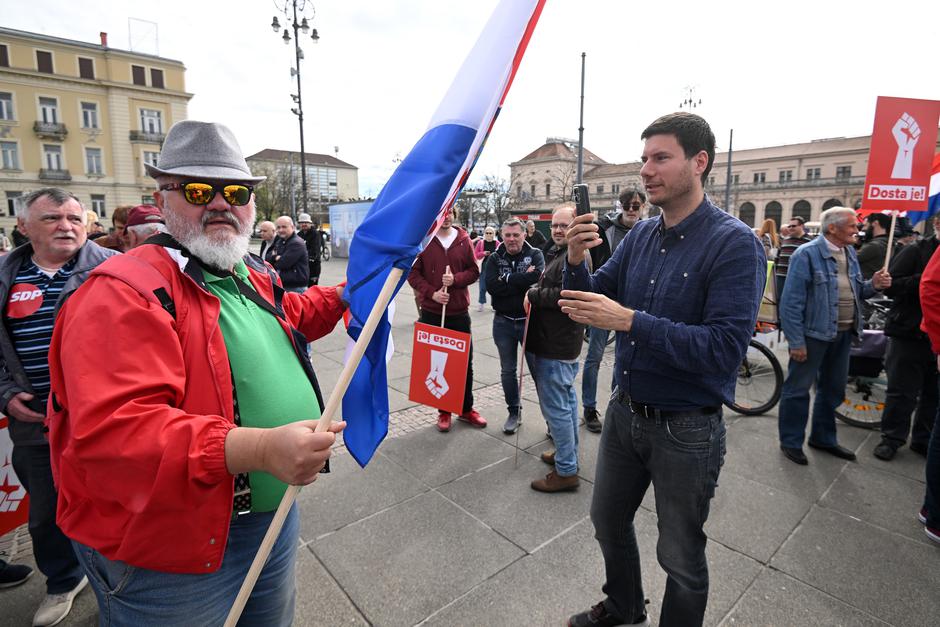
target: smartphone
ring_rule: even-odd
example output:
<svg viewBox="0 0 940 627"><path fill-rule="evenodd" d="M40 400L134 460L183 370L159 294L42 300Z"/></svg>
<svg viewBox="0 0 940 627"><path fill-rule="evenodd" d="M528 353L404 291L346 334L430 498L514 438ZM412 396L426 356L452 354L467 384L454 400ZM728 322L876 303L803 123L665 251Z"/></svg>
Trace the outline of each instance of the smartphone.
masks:
<svg viewBox="0 0 940 627"><path fill-rule="evenodd" d="M576 215L582 215L591 213L588 186L584 184L578 184L573 186L573 197L576 204Z"/></svg>

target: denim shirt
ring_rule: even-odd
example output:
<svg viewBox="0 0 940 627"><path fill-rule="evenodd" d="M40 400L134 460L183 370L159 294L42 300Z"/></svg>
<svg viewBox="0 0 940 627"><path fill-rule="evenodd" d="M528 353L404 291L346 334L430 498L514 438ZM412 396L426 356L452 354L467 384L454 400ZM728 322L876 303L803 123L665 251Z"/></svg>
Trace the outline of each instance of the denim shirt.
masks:
<svg viewBox="0 0 940 627"><path fill-rule="evenodd" d="M838 262L830 249L824 236L820 235L816 239L797 248L790 258L786 282L780 300L779 314L782 328L791 349L804 348L806 337L826 341L835 340L837 333L838 305ZM863 279L854 249L849 246L844 249L847 253L849 282L852 288L855 304L853 331L856 335L861 334L861 323L862 299L871 297L876 293L871 281Z"/></svg>
<svg viewBox="0 0 940 627"><path fill-rule="evenodd" d="M641 221L627 234L610 259L592 276L584 264L571 267L565 262L564 288L600 293L635 311L631 331L617 333L615 375L618 387L634 401L669 410L714 407L733 400L737 373L752 335L766 279L766 260L762 245L745 224L715 207L706 196L696 210L676 226L666 229L662 217Z"/></svg>

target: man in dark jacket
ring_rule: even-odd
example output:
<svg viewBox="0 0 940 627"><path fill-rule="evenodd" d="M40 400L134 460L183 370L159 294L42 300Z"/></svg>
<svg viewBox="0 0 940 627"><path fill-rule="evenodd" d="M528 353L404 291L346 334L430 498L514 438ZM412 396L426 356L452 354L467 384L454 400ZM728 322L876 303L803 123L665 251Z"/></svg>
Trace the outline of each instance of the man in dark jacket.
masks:
<svg viewBox="0 0 940 627"><path fill-rule="evenodd" d="M874 273L884 267L888 241L888 230L890 229L891 219L887 214L875 213L866 216L865 241L857 255L862 276L866 279L871 279Z"/></svg>
<svg viewBox="0 0 940 627"><path fill-rule="evenodd" d="M33 625L52 625L62 620L69 613L74 599L88 583L69 541L56 523L57 495L52 476L49 444L44 433L44 422L50 386L48 350L57 313L67 297L83 283L93 269L108 257L118 253L88 242L84 224L86 217L81 204L71 193L55 188L44 188L27 195L20 218L29 241L0 260L0 302L4 303L4 318L0 328L0 411L9 418L9 430L13 445L13 467L29 496L29 529L38 568L46 577L46 596L35 614Z"/></svg>
<svg viewBox="0 0 940 627"><path fill-rule="evenodd" d="M521 409L520 392L516 371L518 359L518 347L523 339L526 316L522 301L529 287L538 281L544 267L544 259L542 252L525 241L525 230L520 220L512 218L503 222L502 229L503 242L489 258L486 267L486 289L492 297L492 305L495 311L493 326L493 339L499 353L501 368L501 381L509 416L503 428L504 433L511 434L518 430L521 419ZM527 356L530 372L532 371L532 360Z"/></svg>
<svg viewBox="0 0 940 627"><path fill-rule="evenodd" d="M469 334L471 330L471 320L468 312L470 299L468 287L479 279L479 271L467 231L453 225L452 213L448 212L439 230L415 261L408 279L420 303L420 322L441 327L442 313L444 313L443 327ZM473 407L472 381L473 377L473 347L471 343L462 411L459 419L479 428L486 428L487 422ZM440 432L450 431L452 415L449 411L439 410L437 427Z"/></svg>
<svg viewBox="0 0 940 627"><path fill-rule="evenodd" d="M308 286L317 285L321 271L321 246L322 242L320 230L316 228L315 229L310 215L306 213L301 213L298 217L299 230L298 235L304 240L307 252L309 272Z"/></svg>
<svg viewBox="0 0 940 627"><path fill-rule="evenodd" d="M309 270L306 244L295 232L292 219L287 216L281 216L275 221L277 234L272 253L268 259L279 273L284 289L292 292L303 293L308 286Z"/></svg>
<svg viewBox="0 0 940 627"><path fill-rule="evenodd" d="M603 216L597 222L602 243L590 251L592 267L599 268L609 259L620 243L641 218L642 209L646 202L645 194L632 188L621 193L618 200L621 207L621 213L611 216ZM598 373L610 333L607 329L590 328L589 346L585 360L582 384L582 401L584 408L584 418L586 427L589 431L597 433L602 430L596 399Z"/></svg>
<svg viewBox="0 0 940 627"><path fill-rule="evenodd" d="M891 287L885 290L885 294L894 300L887 317L884 331L888 341L885 363L887 389L881 427L882 439L872 453L884 462L893 459L898 449L905 444L910 433L910 450L925 456L938 407L937 364L927 336L921 329L922 311L919 296L920 278L938 244L937 234L903 248L893 258L890 265L890 273L893 278ZM940 228L940 217L934 217L934 229ZM914 416L912 432L911 427L912 412Z"/></svg>
<svg viewBox="0 0 940 627"><path fill-rule="evenodd" d="M560 310L558 303L562 287L564 260L567 253L566 231L574 217L574 207L563 205L553 210L551 226L553 243L545 249L545 270L537 284L526 292L526 304L531 307L529 328L525 349L533 370L542 414L548 423L556 451L542 453L541 460L555 466L544 478L533 481L530 486L537 491L551 493L578 489L580 482L578 476L578 403L574 385L585 326L573 321Z"/></svg>
<svg viewBox="0 0 940 627"><path fill-rule="evenodd" d="M541 232L537 230L535 222L529 219L526 223L526 240L531 246L540 250L543 250L545 246L549 243L546 237Z"/></svg>

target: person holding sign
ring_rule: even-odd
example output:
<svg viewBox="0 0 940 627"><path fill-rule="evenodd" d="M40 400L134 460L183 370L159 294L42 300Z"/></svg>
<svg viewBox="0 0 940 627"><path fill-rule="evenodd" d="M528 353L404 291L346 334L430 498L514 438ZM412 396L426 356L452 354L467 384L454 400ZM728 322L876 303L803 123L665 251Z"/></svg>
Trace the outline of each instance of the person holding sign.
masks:
<svg viewBox="0 0 940 627"><path fill-rule="evenodd" d="M470 238L465 230L453 224L453 209L449 209L437 233L417 258L408 277L408 281L420 302L420 322L471 334L471 320L468 312L470 301L469 287L479 279L479 272ZM462 411L457 418L475 427L486 428L487 422L473 407L472 380L473 376L472 359L473 351L471 343ZM452 412L439 408L437 427L440 432L449 432L452 422Z"/></svg>

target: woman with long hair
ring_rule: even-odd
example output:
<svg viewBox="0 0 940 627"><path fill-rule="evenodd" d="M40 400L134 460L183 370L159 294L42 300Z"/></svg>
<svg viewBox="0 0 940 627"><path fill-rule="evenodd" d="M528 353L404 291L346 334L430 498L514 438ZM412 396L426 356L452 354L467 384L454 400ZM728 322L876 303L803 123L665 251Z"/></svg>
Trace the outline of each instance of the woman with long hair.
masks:
<svg viewBox="0 0 940 627"><path fill-rule="evenodd" d="M777 225L773 219L767 218L763 223L756 235L760 240L764 248L766 256L769 262L775 258L780 245L778 234Z"/></svg>

